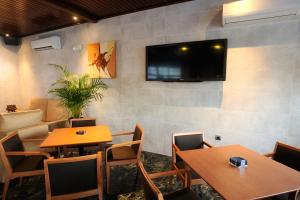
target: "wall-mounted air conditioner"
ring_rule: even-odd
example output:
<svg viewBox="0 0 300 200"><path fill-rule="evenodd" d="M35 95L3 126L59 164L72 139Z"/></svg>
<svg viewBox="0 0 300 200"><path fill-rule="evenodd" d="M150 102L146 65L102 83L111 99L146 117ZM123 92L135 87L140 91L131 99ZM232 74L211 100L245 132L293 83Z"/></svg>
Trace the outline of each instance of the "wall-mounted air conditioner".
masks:
<svg viewBox="0 0 300 200"><path fill-rule="evenodd" d="M32 49L37 50L55 49L61 49L61 40L59 36L54 36L50 37L33 41L31 43Z"/></svg>
<svg viewBox="0 0 300 200"><path fill-rule="evenodd" d="M279 17L283 17L294 16L298 15L298 10L300 7L300 0L241 0L243 1L238 1L226 4L223 5L223 25L236 23L243 22L259 20L266 19L270 19Z"/></svg>

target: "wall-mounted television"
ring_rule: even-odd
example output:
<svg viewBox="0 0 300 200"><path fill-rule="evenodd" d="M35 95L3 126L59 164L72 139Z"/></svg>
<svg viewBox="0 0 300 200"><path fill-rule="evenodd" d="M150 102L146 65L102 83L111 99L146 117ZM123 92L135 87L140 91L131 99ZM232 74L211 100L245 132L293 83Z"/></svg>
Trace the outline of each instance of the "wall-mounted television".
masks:
<svg viewBox="0 0 300 200"><path fill-rule="evenodd" d="M146 81L163 81L186 82L216 81L226 81L226 69L227 47L227 39L215 39L217 40L212 40L188 42L183 43L169 44L150 46L146 46Z"/></svg>

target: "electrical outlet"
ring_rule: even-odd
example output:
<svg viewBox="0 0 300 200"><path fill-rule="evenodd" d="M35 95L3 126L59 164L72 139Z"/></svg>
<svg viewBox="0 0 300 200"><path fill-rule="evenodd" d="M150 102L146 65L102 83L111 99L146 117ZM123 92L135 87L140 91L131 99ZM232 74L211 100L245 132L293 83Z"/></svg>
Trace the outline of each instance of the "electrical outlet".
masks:
<svg viewBox="0 0 300 200"><path fill-rule="evenodd" d="M220 141L221 141L221 136L219 135L215 135L215 140Z"/></svg>

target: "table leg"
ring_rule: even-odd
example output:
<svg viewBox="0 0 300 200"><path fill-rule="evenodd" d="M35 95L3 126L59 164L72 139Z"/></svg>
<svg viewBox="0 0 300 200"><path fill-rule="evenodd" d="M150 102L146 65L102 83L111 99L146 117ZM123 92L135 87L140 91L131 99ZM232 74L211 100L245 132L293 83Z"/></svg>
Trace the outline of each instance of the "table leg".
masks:
<svg viewBox="0 0 300 200"><path fill-rule="evenodd" d="M185 163L184 164L185 168L184 177L184 186L188 188L192 187L191 186L191 179L190 170L191 170L189 166Z"/></svg>
<svg viewBox="0 0 300 200"><path fill-rule="evenodd" d="M98 147L98 151L105 151L106 145L106 143L99 143Z"/></svg>
<svg viewBox="0 0 300 200"><path fill-rule="evenodd" d="M84 146L82 145L81 144L78 148L79 152L79 156L83 156L84 154Z"/></svg>
<svg viewBox="0 0 300 200"><path fill-rule="evenodd" d="M58 147L56 148L58 153L58 158L62 158L63 156L62 151L62 147Z"/></svg>

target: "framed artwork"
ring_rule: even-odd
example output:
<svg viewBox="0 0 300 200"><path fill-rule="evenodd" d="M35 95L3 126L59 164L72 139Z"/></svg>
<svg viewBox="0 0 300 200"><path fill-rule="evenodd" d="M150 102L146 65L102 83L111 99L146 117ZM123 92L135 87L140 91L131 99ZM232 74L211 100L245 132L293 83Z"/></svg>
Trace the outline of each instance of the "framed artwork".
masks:
<svg viewBox="0 0 300 200"><path fill-rule="evenodd" d="M105 42L90 44L89 43L87 47L88 53L88 73L90 74L91 78L107 78L109 79L116 78L116 42L114 41L108 41L110 42Z"/></svg>

